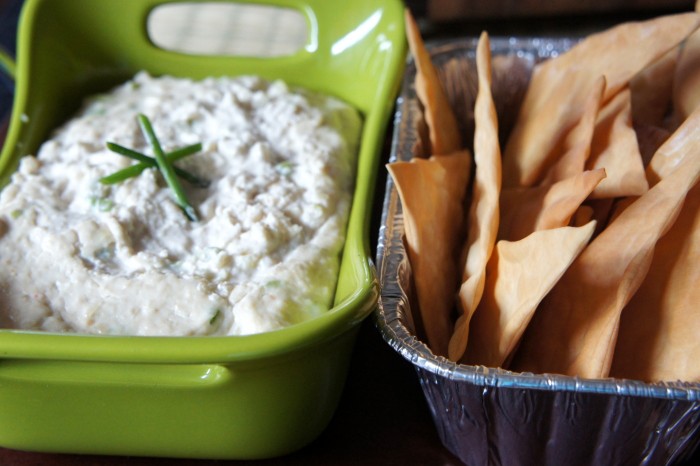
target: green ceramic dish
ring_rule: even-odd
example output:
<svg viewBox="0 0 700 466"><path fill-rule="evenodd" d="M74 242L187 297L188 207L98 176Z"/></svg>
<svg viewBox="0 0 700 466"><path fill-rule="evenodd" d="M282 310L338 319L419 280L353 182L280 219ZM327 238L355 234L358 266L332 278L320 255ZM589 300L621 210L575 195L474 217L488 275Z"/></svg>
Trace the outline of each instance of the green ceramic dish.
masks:
<svg viewBox="0 0 700 466"><path fill-rule="evenodd" d="M257 74L333 94L355 105L365 116L354 197L334 307L321 317L276 332L242 337L116 337L55 334L0 329L0 446L37 451L208 458L260 458L286 454L315 439L331 419L343 386L352 349L360 322L375 308L379 288L369 254L368 229L376 175L384 133L401 78L405 57L402 4L399 0L354 0L342 3L322 0L255 0L248 3L271 4L295 9L305 16L310 33L307 46L294 55L270 59L189 55L165 51L150 44L145 27L149 11L167 0L26 0L19 24L15 99L9 130L0 160L0 179L6 181L22 155L33 153L48 134L74 111L83 97L106 89L132 76L138 70L196 78L212 75Z"/></svg>

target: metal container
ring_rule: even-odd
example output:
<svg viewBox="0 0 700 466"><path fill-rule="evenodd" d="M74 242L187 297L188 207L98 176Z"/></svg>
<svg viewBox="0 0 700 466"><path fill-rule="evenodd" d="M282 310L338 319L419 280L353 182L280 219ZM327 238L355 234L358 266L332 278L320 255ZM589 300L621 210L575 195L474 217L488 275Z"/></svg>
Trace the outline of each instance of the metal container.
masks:
<svg viewBox="0 0 700 466"><path fill-rule="evenodd" d="M458 364L434 355L426 345L416 337L411 316L411 271L403 241L403 221L400 198L390 177L387 184L378 243L377 259L381 288L380 304L375 319L384 339L400 354L414 365L440 437L445 446L467 465L501 464L614 465L648 465L671 464L688 459L700 442L700 383L644 383L639 381L611 379L593 380L565 376L516 373L497 368ZM575 39L521 38L491 38L493 58L493 91L503 141L512 126L535 63L565 51L575 43ZM466 134L473 134L473 121L467 103L474 102L477 89L475 57L476 38L431 44L430 50L454 108L459 109L458 118ZM420 139L417 129L420 113L413 85L415 69L409 62L398 102L390 161L410 159L416 152Z"/></svg>

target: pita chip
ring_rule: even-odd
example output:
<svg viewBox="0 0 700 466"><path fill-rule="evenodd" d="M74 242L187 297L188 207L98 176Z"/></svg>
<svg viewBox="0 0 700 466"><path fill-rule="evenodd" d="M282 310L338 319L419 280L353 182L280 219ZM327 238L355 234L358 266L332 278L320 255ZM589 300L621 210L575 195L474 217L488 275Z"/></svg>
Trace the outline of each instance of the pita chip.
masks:
<svg viewBox="0 0 700 466"><path fill-rule="evenodd" d="M698 304L700 300L700 251L700 184L696 184L686 197L681 213L669 231L657 243L649 272L643 284L623 311L611 371L612 376L642 380L650 382L679 380L690 381L700 381L700 366L696 363L700 357L700 342L697 337L700 332L700 316ZM696 110L676 132L671 140L659 148L647 169L647 173L650 183L654 185L670 175L678 164L683 164L686 157L697 157L700 146L700 138L693 129L700 123L700 111ZM679 144L679 140L684 138L686 144Z"/></svg>
<svg viewBox="0 0 700 466"><path fill-rule="evenodd" d="M418 303L420 321L424 329L429 346L435 354L446 355L448 342L452 331L451 316L459 283L458 261L462 224L459 220L465 217L463 202L470 174L471 154L467 150L444 156L434 156L429 159L415 158L410 162L398 162L386 165L396 185L402 205L408 256L411 264Z"/></svg>
<svg viewBox="0 0 700 466"><path fill-rule="evenodd" d="M630 82L632 117L635 125L647 125L663 127L668 114L671 110L673 83L676 66L678 62L680 47L676 46L671 49L632 78Z"/></svg>
<svg viewBox="0 0 700 466"><path fill-rule="evenodd" d="M484 295L471 320L468 347L462 362L468 364L501 367L515 348L538 305L589 241L595 228L595 221L580 227L563 227L535 232L520 241L499 241L488 263Z"/></svg>
<svg viewBox="0 0 700 466"><path fill-rule="evenodd" d="M592 198L612 198L628 196L638 196L649 190L636 134L632 126L631 105L631 93L626 87L611 99L602 110L597 122L591 145L591 155L586 165L587 169L600 168L605 168L607 176L595 189L591 195Z"/></svg>
<svg viewBox="0 0 700 466"><path fill-rule="evenodd" d="M673 76L673 104L676 120L680 122L689 116L700 104L700 32L695 31L687 40L681 52L675 72Z"/></svg>
<svg viewBox="0 0 700 466"><path fill-rule="evenodd" d="M564 54L539 64L535 68L515 125L504 151L504 187L521 186L531 186L541 178L548 165L561 154L560 150L563 138L580 118L586 101L596 80L602 75L606 78L605 102L627 85L636 74L680 43L698 27L699 15L694 12L658 17L647 21L625 23L588 37Z"/></svg>
<svg viewBox="0 0 700 466"><path fill-rule="evenodd" d="M545 372L590 378L603 378L609 375L622 311L644 280L650 266L656 242L672 225L680 211L687 193L700 179L700 157L681 157L683 163L630 205L594 239L578 257L539 307L525 333L510 368L518 371ZM676 132L671 139L688 151L694 148Z"/></svg>
<svg viewBox="0 0 700 466"><path fill-rule="evenodd" d="M475 119L474 148L475 172L468 224L468 235L464 254L463 281L459 291L459 299L461 314L456 323L453 335L449 343L449 358L454 361L458 361L464 353L467 343L469 321L481 297L483 290L486 265L493 249L498 231L499 212L498 207L501 182L501 155L498 134L498 121L491 91L491 55L488 35L484 32L480 37L477 47L477 59L478 91L474 109Z"/></svg>
<svg viewBox="0 0 700 466"><path fill-rule="evenodd" d="M571 226L582 226L587 223L594 219L594 211L592 207L587 205L581 205L576 211L573 216L571 220Z"/></svg>
<svg viewBox="0 0 700 466"><path fill-rule="evenodd" d="M698 154L700 151L700 119L700 109L696 109L657 150L651 159L647 167L646 172L647 180L650 185L654 185L664 178L668 176L680 165L685 164L684 159L692 157L699 158Z"/></svg>
<svg viewBox="0 0 700 466"><path fill-rule="evenodd" d="M546 185L554 183L583 172L591 150L591 144L605 88L605 79L601 76L594 84L587 99L580 119L563 140L561 148L562 155L547 169L547 173L539 185Z"/></svg>
<svg viewBox="0 0 700 466"><path fill-rule="evenodd" d="M550 185L527 188L512 188L502 190L500 198L500 221L498 238L513 241L517 241L536 231L566 226L584 201L594 189L606 176L605 169L590 170Z"/></svg>
<svg viewBox="0 0 700 466"><path fill-rule="evenodd" d="M428 127L430 148L425 148L425 152L434 155L444 155L458 151L462 148L461 135L456 118L453 112L446 94L439 78L437 70L431 61L431 57L425 46L418 27L409 9L405 9L405 16L406 34L410 50L416 66L415 88L418 98L422 104L425 120Z"/></svg>
<svg viewBox="0 0 700 466"><path fill-rule="evenodd" d="M651 125L640 124L634 126L640 153L642 160L643 166L647 166L651 159L658 149L670 136L671 132L665 128Z"/></svg>
<svg viewBox="0 0 700 466"><path fill-rule="evenodd" d="M622 313L619 332L612 363L611 376L654 382L679 380L700 383L700 338L700 258L700 184L696 184L687 196L681 212L669 232L662 237L656 246L652 263L644 282Z"/></svg>

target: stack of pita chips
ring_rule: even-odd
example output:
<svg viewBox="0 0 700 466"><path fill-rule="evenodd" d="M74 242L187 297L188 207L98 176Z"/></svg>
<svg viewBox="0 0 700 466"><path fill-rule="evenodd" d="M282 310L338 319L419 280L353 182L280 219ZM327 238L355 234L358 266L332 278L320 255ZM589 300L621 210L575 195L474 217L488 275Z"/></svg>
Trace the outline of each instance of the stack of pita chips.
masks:
<svg viewBox="0 0 700 466"><path fill-rule="evenodd" d="M474 106L473 155L461 145L471 136L462 133L412 16L406 12L407 35L416 66L416 91L429 132L426 156L387 165L402 200L408 256L413 272L419 329L433 352L457 362L538 373L555 373L589 378L622 377L648 381L671 380L700 381L700 342L700 183L700 31L700 14L677 14L619 26L590 36L565 53L535 66L517 119L501 154L496 113L491 87L491 54L487 33L480 36L476 57L478 92Z"/></svg>
<svg viewBox="0 0 700 466"><path fill-rule="evenodd" d="M416 321L421 322L429 345L436 354L446 355L448 343L452 329L451 314L454 304L454 290L458 282L458 263L455 259L463 229L464 208L472 161L471 153L461 147L461 137L456 119L439 81L438 74L423 43L417 25L407 9L406 24L409 43L417 67L416 93L420 101L424 103L424 112L429 131L428 158L417 157L409 162L397 162L387 166L402 200L408 256L412 269L420 313Z"/></svg>

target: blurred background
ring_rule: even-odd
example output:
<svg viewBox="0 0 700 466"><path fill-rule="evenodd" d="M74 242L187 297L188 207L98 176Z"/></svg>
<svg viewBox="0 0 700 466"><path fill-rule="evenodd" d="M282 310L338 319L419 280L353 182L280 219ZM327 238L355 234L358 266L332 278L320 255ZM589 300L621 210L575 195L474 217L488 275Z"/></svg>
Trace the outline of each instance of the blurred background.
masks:
<svg viewBox="0 0 700 466"><path fill-rule="evenodd" d="M405 0L406 6L410 8L418 20L426 40L462 36L476 36L483 30L488 30L491 36L501 35L578 36L600 29L624 20L641 19L664 13L691 10L695 3L691 0L487 0ZM188 15L182 17L186 22L182 28L170 27L171 36L163 36L173 44L186 50L190 47L210 48L225 45L228 52L244 49L253 53L268 54L271 46L283 46L288 43L289 34L304 34L305 30L300 28L287 17L272 19L266 11L257 16L254 11L245 15L231 13L228 18L215 13ZM16 44L17 18L24 0L0 0L0 46L13 56ZM12 100L12 82L4 73L0 73L0 140L2 140ZM207 42L211 34L221 30L218 42ZM249 39L254 33L266 40L255 44ZM351 7L352 2L338 3L339 10ZM196 32L190 27L196 20L200 26ZM191 10L198 12L204 10L193 6Z"/></svg>
<svg viewBox="0 0 700 466"><path fill-rule="evenodd" d="M13 55L15 50L17 25L17 19L22 2L22 0L0 0L0 47ZM5 134L7 127L12 99L12 95L13 83L6 74L0 71L0 144L4 139Z"/></svg>

